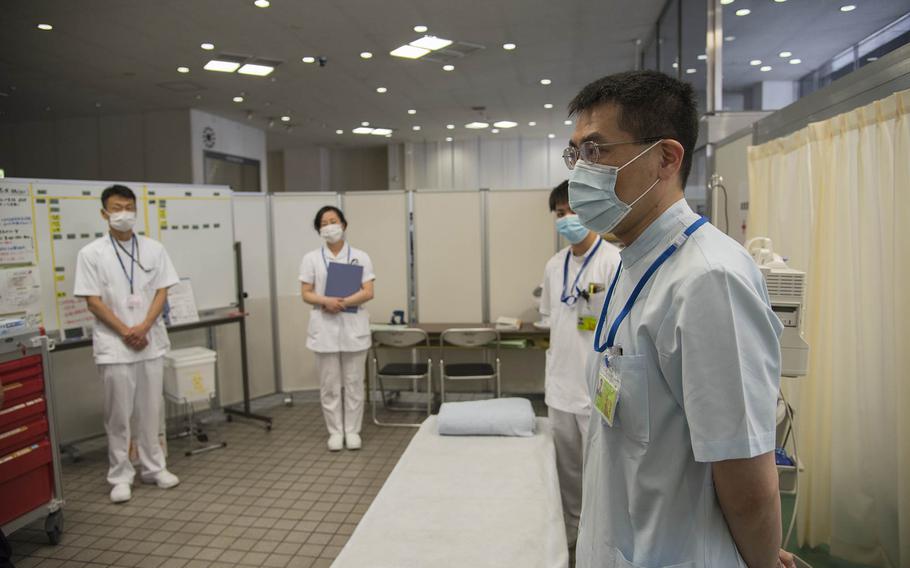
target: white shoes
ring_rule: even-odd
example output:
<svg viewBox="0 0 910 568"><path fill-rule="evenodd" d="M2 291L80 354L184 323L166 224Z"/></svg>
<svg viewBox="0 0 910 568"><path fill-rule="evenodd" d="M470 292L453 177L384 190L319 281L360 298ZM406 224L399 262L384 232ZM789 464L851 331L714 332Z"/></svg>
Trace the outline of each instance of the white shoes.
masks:
<svg viewBox="0 0 910 568"><path fill-rule="evenodd" d="M178 485L179 483L179 478L167 470L163 470L150 477L142 476L142 483L155 484L162 489L169 489Z"/></svg>
<svg viewBox="0 0 910 568"><path fill-rule="evenodd" d="M332 434L329 438L327 444L329 451L336 452L334 451L339 451L343 448L344 444L344 436L340 434Z"/></svg>
<svg viewBox="0 0 910 568"><path fill-rule="evenodd" d="M357 450L361 449L362 443L361 437L357 434L353 433L345 434L345 444L348 450Z"/></svg>
<svg viewBox="0 0 910 568"><path fill-rule="evenodd" d="M120 483L113 486L110 494L110 498L113 503L123 503L129 501L131 498L131 488L130 484L124 483Z"/></svg>

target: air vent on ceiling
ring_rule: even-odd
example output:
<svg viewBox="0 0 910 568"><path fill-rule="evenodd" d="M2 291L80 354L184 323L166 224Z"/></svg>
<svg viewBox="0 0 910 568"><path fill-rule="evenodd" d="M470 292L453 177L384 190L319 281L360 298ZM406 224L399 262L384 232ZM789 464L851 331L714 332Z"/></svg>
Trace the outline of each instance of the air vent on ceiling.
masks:
<svg viewBox="0 0 910 568"><path fill-rule="evenodd" d="M205 90L204 87L191 81L167 81L169 82L158 83L157 86L171 91L180 92L195 92Z"/></svg>
<svg viewBox="0 0 910 568"><path fill-rule="evenodd" d="M420 61L430 61L440 63L451 63L462 59L478 51L485 49L485 46L464 42L457 41L444 48L433 52L421 58Z"/></svg>

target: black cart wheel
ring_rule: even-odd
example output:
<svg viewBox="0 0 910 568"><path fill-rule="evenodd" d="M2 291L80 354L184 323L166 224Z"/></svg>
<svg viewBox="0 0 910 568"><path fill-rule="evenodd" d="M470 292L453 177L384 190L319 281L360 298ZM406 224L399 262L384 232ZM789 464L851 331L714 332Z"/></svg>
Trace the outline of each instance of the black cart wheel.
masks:
<svg viewBox="0 0 910 568"><path fill-rule="evenodd" d="M206 433L201 433L197 434L197 440L201 443L207 443L208 441L208 437Z"/></svg>
<svg viewBox="0 0 910 568"><path fill-rule="evenodd" d="M230 414L226 414L226 421L228 422L232 422L233 420L233 416Z"/></svg>
<svg viewBox="0 0 910 568"><path fill-rule="evenodd" d="M49 540L52 545L58 545L61 541L63 530L63 513L61 509L48 515L45 522L45 530Z"/></svg>

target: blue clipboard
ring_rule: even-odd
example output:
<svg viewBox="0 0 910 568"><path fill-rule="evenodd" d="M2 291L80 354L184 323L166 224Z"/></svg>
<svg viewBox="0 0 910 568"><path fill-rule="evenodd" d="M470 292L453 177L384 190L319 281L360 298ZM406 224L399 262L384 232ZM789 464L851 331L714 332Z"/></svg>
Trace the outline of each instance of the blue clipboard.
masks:
<svg viewBox="0 0 910 568"><path fill-rule="evenodd" d="M329 297L345 298L359 291L362 287L363 266L332 262L329 262L327 269L327 277L325 295ZM344 311L350 313L357 313L358 307L348 307Z"/></svg>

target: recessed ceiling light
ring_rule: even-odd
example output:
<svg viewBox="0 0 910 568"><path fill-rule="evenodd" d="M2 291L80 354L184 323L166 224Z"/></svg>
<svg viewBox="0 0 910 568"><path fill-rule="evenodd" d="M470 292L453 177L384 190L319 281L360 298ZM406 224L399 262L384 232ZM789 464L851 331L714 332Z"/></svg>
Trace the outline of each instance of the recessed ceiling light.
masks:
<svg viewBox="0 0 910 568"><path fill-rule="evenodd" d="M707 55L705 54L701 54L697 56L697 58L698 60L703 61L707 59Z"/></svg>
<svg viewBox="0 0 910 568"><path fill-rule="evenodd" d="M778 54L782 58L788 58L792 56L792 52L788 51L782 51Z"/></svg>
<svg viewBox="0 0 910 568"><path fill-rule="evenodd" d="M545 109L552 109L554 105L551 103L545 103L544 106Z"/></svg>
<svg viewBox="0 0 910 568"><path fill-rule="evenodd" d="M382 94L387 92L387 88L383 87L378 87L377 89L376 87L376 92Z"/></svg>
<svg viewBox="0 0 910 568"><path fill-rule="evenodd" d="M694 74L698 71L694 68L687 68L686 70L686 74Z"/></svg>
<svg viewBox="0 0 910 568"><path fill-rule="evenodd" d="M452 130L456 127L455 126L454 124L447 124L445 129Z"/></svg>
<svg viewBox="0 0 910 568"><path fill-rule="evenodd" d="M515 50L517 47L517 45L513 43L504 43L502 46L504 50L511 51L511 50Z"/></svg>
<svg viewBox="0 0 910 568"><path fill-rule="evenodd" d="M415 131L419 131L421 130L421 126L417 125L413 125L415 126L412 126L412 130Z"/></svg>
<svg viewBox="0 0 910 568"><path fill-rule="evenodd" d="M233 97L233 102L237 103L241 103L244 101L244 97L240 96L237 96Z"/></svg>
<svg viewBox="0 0 910 568"><path fill-rule="evenodd" d="M546 86L550 85L553 82L549 79L545 78L540 80L540 84Z"/></svg>
<svg viewBox="0 0 910 568"><path fill-rule="evenodd" d="M570 120L565 120L563 125L570 126L574 123Z"/></svg>
<svg viewBox="0 0 910 568"><path fill-rule="evenodd" d="M340 135L344 134L344 130L340 129L338 129L335 131L336 135Z"/></svg>
<svg viewBox="0 0 910 568"><path fill-rule="evenodd" d="M373 57L373 54L370 52L365 51L360 53L360 57L363 59L369 59Z"/></svg>
<svg viewBox="0 0 910 568"><path fill-rule="evenodd" d="M237 72L241 74L259 76L266 76L270 74L274 71L274 67L269 65L253 64L248 63L240 67Z"/></svg>
<svg viewBox="0 0 910 568"><path fill-rule="evenodd" d="M428 27L424 25L415 25L413 29L415 32L420 33L424 33L428 31Z"/></svg>
<svg viewBox="0 0 910 568"><path fill-rule="evenodd" d="M746 16L750 14L752 10L748 9L740 9L735 12L736 16Z"/></svg>
<svg viewBox="0 0 910 568"><path fill-rule="evenodd" d="M443 70L446 71L454 71L455 67L456 66L449 64L447 64L443 66Z"/></svg>
<svg viewBox="0 0 910 568"><path fill-rule="evenodd" d="M270 4L269 0L255 0L254 3L255 6L261 8L266 8L270 6Z"/></svg>
<svg viewBox="0 0 910 568"><path fill-rule="evenodd" d="M453 138L451 137L446 137L445 140L447 142L452 142L453 140Z"/></svg>
<svg viewBox="0 0 910 568"><path fill-rule="evenodd" d="M214 44L210 43L203 43L199 46L204 50L212 50L215 48Z"/></svg>
<svg viewBox="0 0 910 568"><path fill-rule="evenodd" d="M479 122L475 121L467 124L465 124L465 128L472 129L482 129L486 128L490 125L489 124L485 122Z"/></svg>
<svg viewBox="0 0 910 568"><path fill-rule="evenodd" d="M408 109L407 113L410 115L413 115L417 113L418 112L414 109Z"/></svg>
<svg viewBox="0 0 910 568"><path fill-rule="evenodd" d="M798 58L794 58L789 61L790 64L795 65L799 64L803 61L802 60ZM869 60L872 60L870 57Z"/></svg>
<svg viewBox="0 0 910 568"><path fill-rule="evenodd" d="M397 57L412 59L417 59L431 52L428 49L424 49L410 45L403 45L390 52L390 55Z"/></svg>
<svg viewBox="0 0 910 568"><path fill-rule="evenodd" d="M290 116L286 115L285 115L281 117L281 121L286 122L290 122L291 118Z"/></svg>
<svg viewBox="0 0 910 568"><path fill-rule="evenodd" d="M878 60L878 57L876 56L870 56L866 58L868 62L873 62ZM792 60L791 63L793 63ZM797 61L799 61L798 59Z"/></svg>
<svg viewBox="0 0 910 568"><path fill-rule="evenodd" d="M358 134L369 134L373 132L373 129L368 127L357 127L352 130L353 133Z"/></svg>
<svg viewBox="0 0 910 568"><path fill-rule="evenodd" d="M843 12L849 12L855 10L856 6L854 5L845 5L840 7L840 11Z"/></svg>
<svg viewBox="0 0 910 568"><path fill-rule="evenodd" d="M500 130L496 128L492 128L494 129L491 129L491 133L496 134L497 134L501 131Z"/></svg>
<svg viewBox="0 0 910 568"><path fill-rule="evenodd" d="M728 5L733 3L735 1L733 0L721 0L721 4L724 5Z"/></svg>
<svg viewBox="0 0 910 568"><path fill-rule="evenodd" d="M363 121L361 124L361 126L365 127L369 127L370 125L370 123L366 121Z"/></svg>
<svg viewBox="0 0 910 568"><path fill-rule="evenodd" d="M551 133L549 133L548 136L549 139L554 139L556 137L555 134Z"/></svg>
<svg viewBox="0 0 910 568"><path fill-rule="evenodd" d="M672 67L673 69L677 69L679 67L678 62L674 62L672 65Z"/></svg>
<svg viewBox="0 0 910 568"><path fill-rule="evenodd" d="M505 120L503 121L498 121L493 124L494 127L499 128L505 129L512 128L517 126L517 122Z"/></svg>
<svg viewBox="0 0 910 568"><path fill-rule="evenodd" d="M189 68L184 66L181 66L176 68L179 73L189 73L190 69Z"/></svg>
<svg viewBox="0 0 910 568"><path fill-rule="evenodd" d="M736 38L735 36L731 35L727 36L725 36L724 40L730 42L734 41Z"/></svg>
<svg viewBox="0 0 910 568"><path fill-rule="evenodd" d="M49 31L53 30L53 26L50 24L44 23L40 23L36 25L38 29L44 31Z"/></svg>
<svg viewBox="0 0 910 568"><path fill-rule="evenodd" d="M762 64L762 61L758 59L754 59L750 61L750 65L753 66L758 66Z"/></svg>
<svg viewBox="0 0 910 568"><path fill-rule="evenodd" d="M782 3L786 1L787 0L774 0L774 2L778 3Z"/></svg>
<svg viewBox="0 0 910 568"><path fill-rule="evenodd" d="M209 60L204 67L205 70L231 73L237 70L240 66L239 62L220 60Z"/></svg>
<svg viewBox="0 0 910 568"><path fill-rule="evenodd" d="M529 123L528 121L528 126L531 127L535 126L538 124L534 121L530 121Z"/></svg>
<svg viewBox="0 0 910 568"><path fill-rule="evenodd" d="M772 67L769 65L765 65L761 67L760 66L760 71L765 72L772 70Z"/></svg>
<svg viewBox="0 0 910 568"><path fill-rule="evenodd" d="M387 128L373 128L371 134L376 135L391 136L392 132L392 130Z"/></svg>
<svg viewBox="0 0 910 568"><path fill-rule="evenodd" d="M410 43L411 46L428 50L435 51L446 47L454 43L450 40L433 36L425 36Z"/></svg>

